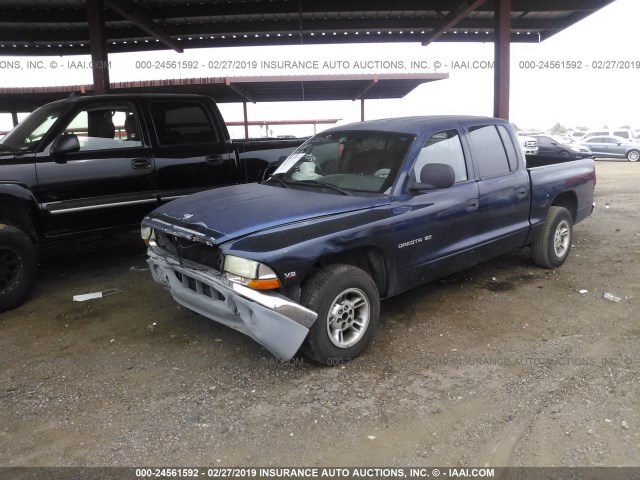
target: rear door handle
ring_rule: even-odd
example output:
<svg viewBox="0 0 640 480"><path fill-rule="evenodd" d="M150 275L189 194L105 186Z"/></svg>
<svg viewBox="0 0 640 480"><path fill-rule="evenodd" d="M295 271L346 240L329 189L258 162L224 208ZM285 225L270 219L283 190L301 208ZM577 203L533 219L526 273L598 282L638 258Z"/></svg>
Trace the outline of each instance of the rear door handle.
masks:
<svg viewBox="0 0 640 480"><path fill-rule="evenodd" d="M210 155L205 158L206 163L213 166L219 166L223 164L224 160L224 156L222 155Z"/></svg>
<svg viewBox="0 0 640 480"><path fill-rule="evenodd" d="M136 158L131 160L131 164L133 169L137 170L141 170L148 169L152 167L152 162L150 158L143 157L141 158Z"/></svg>
<svg viewBox="0 0 640 480"><path fill-rule="evenodd" d="M479 205L479 202L477 198L471 198L473 199L468 199L465 203L466 210L469 211L473 211L477 209Z"/></svg>

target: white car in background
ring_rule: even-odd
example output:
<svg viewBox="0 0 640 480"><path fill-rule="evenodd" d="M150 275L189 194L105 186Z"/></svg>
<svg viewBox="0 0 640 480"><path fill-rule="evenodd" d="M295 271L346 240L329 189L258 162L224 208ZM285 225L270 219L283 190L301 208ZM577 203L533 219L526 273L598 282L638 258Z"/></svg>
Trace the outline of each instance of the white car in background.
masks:
<svg viewBox="0 0 640 480"><path fill-rule="evenodd" d="M529 136L518 134L518 137L525 154L526 155L538 155L538 149L537 140L534 138Z"/></svg>

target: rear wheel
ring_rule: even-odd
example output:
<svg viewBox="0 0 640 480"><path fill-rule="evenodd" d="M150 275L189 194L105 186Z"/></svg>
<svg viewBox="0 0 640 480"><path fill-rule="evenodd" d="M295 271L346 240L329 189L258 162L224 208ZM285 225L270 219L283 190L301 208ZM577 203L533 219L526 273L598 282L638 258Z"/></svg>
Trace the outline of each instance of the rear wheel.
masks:
<svg viewBox="0 0 640 480"><path fill-rule="evenodd" d="M307 281L303 287L301 301L306 307L318 313L318 318L310 330L302 350L306 356L319 363L330 365L338 365L353 359L364 351L371 339L379 319L380 302L377 288L371 277L361 269L348 265L330 265L317 273Z"/></svg>
<svg viewBox="0 0 640 480"><path fill-rule="evenodd" d="M0 225L0 311L12 309L23 303L30 294L35 283L37 272L37 255L35 247L30 238L20 230L14 227L6 225Z"/></svg>
<svg viewBox="0 0 640 480"><path fill-rule="evenodd" d="M636 150L632 150L627 153L627 159L631 162L637 162L639 159L640 161L640 151Z"/></svg>
<svg viewBox="0 0 640 480"><path fill-rule="evenodd" d="M552 206L549 209L545 223L542 231L533 242L531 246L532 259L536 265L547 268L556 268L561 266L566 260L569 254L571 248L573 223L572 216L566 208L562 207Z"/></svg>

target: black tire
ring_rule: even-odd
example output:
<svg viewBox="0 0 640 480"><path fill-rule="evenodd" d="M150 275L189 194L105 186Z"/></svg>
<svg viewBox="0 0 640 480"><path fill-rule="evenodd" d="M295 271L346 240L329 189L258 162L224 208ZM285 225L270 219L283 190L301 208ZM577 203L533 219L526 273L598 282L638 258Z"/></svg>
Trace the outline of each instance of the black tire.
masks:
<svg viewBox="0 0 640 480"><path fill-rule="evenodd" d="M631 162L638 162L636 161L640 160L640 151L634 149L629 151L626 156L627 160Z"/></svg>
<svg viewBox="0 0 640 480"><path fill-rule="evenodd" d="M29 237L20 230L14 227L0 224L0 311L5 311L17 307L27 299L33 288L37 275L37 254L35 246Z"/></svg>
<svg viewBox="0 0 640 480"><path fill-rule="evenodd" d="M380 308L379 294L375 283L369 275L359 268L348 265L329 265L314 275L303 284L301 303L318 314L318 318L311 328L301 351L309 358L319 363L331 366L347 363L362 353L368 345L378 324Z"/></svg>
<svg viewBox="0 0 640 480"><path fill-rule="evenodd" d="M542 231L534 240L531 246L531 253L533 261L537 266L548 268L557 268L564 264L570 252L573 233L573 220L569 211L563 207L553 206L549 208L546 220Z"/></svg>
<svg viewBox="0 0 640 480"><path fill-rule="evenodd" d="M570 153L569 152L565 150L561 150L559 154L561 157L568 158L570 157Z"/></svg>

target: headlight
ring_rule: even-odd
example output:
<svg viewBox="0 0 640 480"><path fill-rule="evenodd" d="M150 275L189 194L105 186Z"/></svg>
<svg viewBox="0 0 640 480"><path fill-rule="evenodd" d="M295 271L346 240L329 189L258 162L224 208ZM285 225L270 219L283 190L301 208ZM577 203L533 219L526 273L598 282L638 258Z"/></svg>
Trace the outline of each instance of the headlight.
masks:
<svg viewBox="0 0 640 480"><path fill-rule="evenodd" d="M153 228L151 227L142 225L141 228L141 237L145 244L146 245L150 245L154 246L156 245L155 240L155 233Z"/></svg>
<svg viewBox="0 0 640 480"><path fill-rule="evenodd" d="M227 254L224 258L224 270L228 279L234 282L242 284L254 289L263 290L280 288L282 285L274 271L264 264L251 260Z"/></svg>

